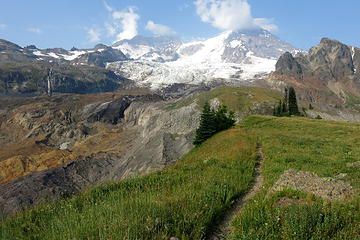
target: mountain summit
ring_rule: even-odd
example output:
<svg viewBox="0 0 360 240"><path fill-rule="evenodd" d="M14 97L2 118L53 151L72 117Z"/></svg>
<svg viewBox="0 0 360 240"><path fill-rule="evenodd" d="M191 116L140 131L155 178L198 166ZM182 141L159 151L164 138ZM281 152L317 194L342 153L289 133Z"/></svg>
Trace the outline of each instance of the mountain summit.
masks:
<svg viewBox="0 0 360 240"><path fill-rule="evenodd" d="M39 49L32 45L24 48L4 40L0 41L0 65L4 71L2 81L7 81L5 93L11 93L18 92L20 85L26 87L20 92L39 92L39 86L42 86L47 73L46 69L54 65L57 70L65 66L72 69L70 72L80 72L76 70L87 66L105 68L120 76L134 81L134 85L156 89L160 89L176 83L187 84L210 84L214 81L218 81L231 83L248 82L262 77L275 70L275 65L279 56L286 52L290 52L295 55L302 51L296 49L265 30L249 30L247 31L228 31L207 40L184 43L177 38L160 36L149 37L137 36L130 40L122 40L111 46L100 44L91 49L79 49L73 48L69 51L61 48ZM49 65L44 71L40 69L41 74L32 74L18 78L18 84L6 79L9 72L13 73L5 63L12 65L25 64L38 67ZM67 92L72 92L72 86L63 81L61 85L67 84ZM105 77L97 78L93 81L103 81ZM40 79L32 79L33 77L42 75ZM15 69L17 74L19 69Z"/></svg>
<svg viewBox="0 0 360 240"><path fill-rule="evenodd" d="M360 98L360 74L358 70L360 67L360 49L352 46L348 46L338 41L327 38L323 38L318 46L311 48L307 54L294 57L291 53L286 53L280 57L276 65L276 70L269 79L273 82L291 84L302 90L304 99L316 103L320 103L324 101L332 104L336 106L354 104L354 100Z"/></svg>
<svg viewBox="0 0 360 240"><path fill-rule="evenodd" d="M300 51L279 39L266 30L252 30L250 31L227 31L215 37L202 41L196 41L187 43L183 43L176 39L165 37L142 37L138 36L131 40L127 40L116 43L113 47L122 51L130 58L135 60L108 64L108 67L118 73L142 85L158 88L175 83L187 83L196 84L209 82L217 78L233 81L248 81L275 70L276 59L285 52L289 52L296 54Z"/></svg>

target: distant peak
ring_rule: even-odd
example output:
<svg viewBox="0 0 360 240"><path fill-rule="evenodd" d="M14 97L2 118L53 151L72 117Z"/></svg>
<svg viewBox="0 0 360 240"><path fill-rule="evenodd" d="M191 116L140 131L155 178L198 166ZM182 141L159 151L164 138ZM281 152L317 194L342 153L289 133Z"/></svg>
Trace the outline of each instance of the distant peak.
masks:
<svg viewBox="0 0 360 240"><path fill-rule="evenodd" d="M109 47L103 44L98 44L94 47L96 50L101 49L106 49Z"/></svg>
<svg viewBox="0 0 360 240"><path fill-rule="evenodd" d="M320 44L324 44L326 45L331 44L335 44L333 43L338 44L342 44L342 43L336 40L324 37L324 38L321 39Z"/></svg>

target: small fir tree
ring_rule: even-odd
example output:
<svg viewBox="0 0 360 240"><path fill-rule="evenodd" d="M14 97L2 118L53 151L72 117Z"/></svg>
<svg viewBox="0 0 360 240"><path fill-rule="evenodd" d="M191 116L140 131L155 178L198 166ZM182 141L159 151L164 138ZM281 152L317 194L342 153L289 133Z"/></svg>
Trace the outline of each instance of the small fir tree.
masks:
<svg viewBox="0 0 360 240"><path fill-rule="evenodd" d="M195 138L193 142L194 145L199 145L205 141L216 133L227 129L235 125L235 116L234 112L228 110L228 108L224 105L220 106L216 111L212 110L208 102L206 102L204 106L203 111L201 115L200 125L198 129L196 130L196 134Z"/></svg>
<svg viewBox="0 0 360 240"><path fill-rule="evenodd" d="M274 110L274 116L280 116L278 117L285 116L290 116L292 115L299 116L301 115L298 108L295 90L293 87L288 88L285 88L285 92L283 101L281 100L280 100L278 105L275 105Z"/></svg>
<svg viewBox="0 0 360 240"><path fill-rule="evenodd" d="M294 88L292 87L289 88L288 99L288 105L289 115L299 116L300 114L297 103L296 93Z"/></svg>
<svg viewBox="0 0 360 240"><path fill-rule="evenodd" d="M221 105L217 110L215 113L215 122L216 132L222 131L234 126L235 122L235 116L234 112L228 110L227 106L223 105Z"/></svg>
<svg viewBox="0 0 360 240"><path fill-rule="evenodd" d="M215 118L215 114L213 110L211 109L210 104L206 102L203 108L202 115L201 113L200 125L198 129L196 131L196 136L194 142L193 140L194 145L199 145L207 139L211 137L216 131L215 122L214 123Z"/></svg>

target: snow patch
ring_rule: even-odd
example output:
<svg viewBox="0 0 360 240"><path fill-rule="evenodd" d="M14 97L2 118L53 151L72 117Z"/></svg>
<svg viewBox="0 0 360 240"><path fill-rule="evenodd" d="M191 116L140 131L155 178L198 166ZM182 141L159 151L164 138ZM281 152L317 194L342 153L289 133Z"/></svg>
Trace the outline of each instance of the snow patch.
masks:
<svg viewBox="0 0 360 240"><path fill-rule="evenodd" d="M138 59L144 55L154 50L152 47L143 45L133 46L127 43L125 43L121 45L116 47L113 47L113 49L115 49L119 50L129 57L133 59Z"/></svg>
<svg viewBox="0 0 360 240"><path fill-rule="evenodd" d="M230 44L231 48L235 48L243 46L243 45L242 41L238 40L234 40L230 42Z"/></svg>
<svg viewBox="0 0 360 240"><path fill-rule="evenodd" d="M44 54L39 51L34 51L33 54L37 56L49 56L45 54Z"/></svg>
<svg viewBox="0 0 360 240"><path fill-rule="evenodd" d="M49 56L57 59L60 58L58 55L52 52L51 52L47 54Z"/></svg>

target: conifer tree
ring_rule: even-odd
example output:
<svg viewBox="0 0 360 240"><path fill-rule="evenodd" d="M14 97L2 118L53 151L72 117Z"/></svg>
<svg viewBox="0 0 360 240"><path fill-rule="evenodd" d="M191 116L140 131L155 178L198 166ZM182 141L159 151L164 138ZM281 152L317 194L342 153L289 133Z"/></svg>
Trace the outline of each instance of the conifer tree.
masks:
<svg viewBox="0 0 360 240"><path fill-rule="evenodd" d="M203 108L203 110L201 116L200 125L198 129L196 131L196 136L194 142L193 140L194 145L198 145L205 141L205 140L209 138L216 132L215 119L215 114L213 110L211 109L210 104L206 102Z"/></svg>
<svg viewBox="0 0 360 240"><path fill-rule="evenodd" d="M273 112L273 116L278 116L277 110L277 106L275 105L274 104Z"/></svg>
<svg viewBox="0 0 360 240"><path fill-rule="evenodd" d="M289 88L288 99L288 105L289 115L292 115L299 116L300 114L297 103L296 93L294 88L292 87Z"/></svg>
<svg viewBox="0 0 360 240"><path fill-rule="evenodd" d="M280 99L278 106L277 107L277 112L278 116L282 116L283 115L282 102Z"/></svg>
<svg viewBox="0 0 360 240"><path fill-rule="evenodd" d="M198 129L196 130L196 134L195 138L193 142L194 145L199 145L205 141L216 133L227 129L235 125L235 116L234 112L228 110L228 108L224 105L220 106L216 111L212 110L208 102L206 102L204 106L203 111L201 115L200 125Z"/></svg>
<svg viewBox="0 0 360 240"><path fill-rule="evenodd" d="M234 112L228 110L226 105L221 105L215 113L215 120L216 132L222 131L234 126L235 122L235 119Z"/></svg>

